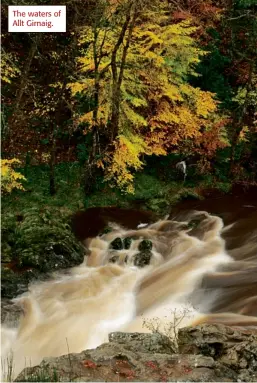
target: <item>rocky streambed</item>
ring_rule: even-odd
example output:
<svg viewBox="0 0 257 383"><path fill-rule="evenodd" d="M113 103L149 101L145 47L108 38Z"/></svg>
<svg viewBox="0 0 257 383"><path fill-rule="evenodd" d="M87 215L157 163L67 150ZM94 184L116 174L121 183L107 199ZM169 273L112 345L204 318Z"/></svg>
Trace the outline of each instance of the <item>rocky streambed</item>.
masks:
<svg viewBox="0 0 257 383"><path fill-rule="evenodd" d="M20 382L28 381L97 382L145 381L160 382L176 381L187 382L194 382L198 381L209 382L253 382L257 380L257 332L249 330L228 327L221 324L208 324L184 328L178 331L177 345L173 343L168 337L159 333L126 333L118 332L109 334L109 342L94 349L75 354L69 354L54 358L45 358L40 365L24 369L15 381Z"/></svg>

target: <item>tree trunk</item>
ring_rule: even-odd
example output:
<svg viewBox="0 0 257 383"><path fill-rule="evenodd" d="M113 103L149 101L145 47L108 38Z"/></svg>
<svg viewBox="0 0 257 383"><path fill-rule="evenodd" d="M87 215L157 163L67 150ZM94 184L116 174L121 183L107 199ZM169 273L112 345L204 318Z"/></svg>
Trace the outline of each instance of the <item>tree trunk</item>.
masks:
<svg viewBox="0 0 257 383"><path fill-rule="evenodd" d="M55 173L55 169L56 151L56 144L55 129L54 127L52 138L52 145L50 154L49 171L49 192L51 196L55 195L56 193Z"/></svg>
<svg viewBox="0 0 257 383"><path fill-rule="evenodd" d="M26 153L25 165L24 174L25 178L27 178L28 174L29 166L30 168L31 158L31 153L29 152Z"/></svg>
<svg viewBox="0 0 257 383"><path fill-rule="evenodd" d="M113 81L112 88L113 86L112 95L112 104L111 123L110 121L111 129L111 138L113 142L117 136L119 132L120 102L121 104L121 87L124 75L124 72L127 56L128 51L130 44L135 23L137 17L136 4L132 3L122 29L119 40L119 46L113 51L112 58L111 66L112 70ZM120 66L119 75L117 68L117 52L119 47L125 38L125 34L128 29L128 35L123 49L121 61Z"/></svg>
<svg viewBox="0 0 257 383"><path fill-rule="evenodd" d="M63 98L64 92L66 88L67 83L67 79L65 76L62 86L60 90L56 95L58 100L57 109L55 120L52 132L51 143L50 161L49 164L49 189L50 195L55 195L56 193L55 173L56 153L56 136L59 128L61 124L61 118L62 106L64 101Z"/></svg>
<svg viewBox="0 0 257 383"><path fill-rule="evenodd" d="M236 146L237 146L240 135L241 132L243 128L244 122L248 107L249 103L249 94L251 90L252 84L253 71L254 67L254 63L252 61L250 65L250 66L248 79L246 87L246 93L244 103L242 107L241 113L239 118L237 122L236 120L235 122L236 116L234 118L234 122L233 122L235 129L235 131L234 136L232 140L232 144L230 160L230 166L229 175L232 176L233 174L234 169L235 165L235 156Z"/></svg>
<svg viewBox="0 0 257 383"><path fill-rule="evenodd" d="M28 81L28 77L33 59L35 55L37 48L39 41L40 43L41 36L36 36L34 41L33 41L25 64L23 73L21 75L20 84L18 90L18 91L14 105L13 111L10 117L9 121L9 125L11 125L13 121L15 121L17 111L18 111L21 101L23 95Z"/></svg>
<svg viewBox="0 0 257 383"><path fill-rule="evenodd" d="M107 145L109 147L113 144L119 132L120 102L121 104L121 87L123 79L124 71L128 50L132 35L137 13L136 10L136 4L133 0L128 7L126 17L115 45L113 49L110 63L112 74L112 97L111 104L110 129L110 133ZM96 163L96 156L98 152L100 153L99 131L98 116L100 81L101 76L103 75L103 71L99 74L99 65L103 54L102 50L105 37L103 39L100 49L99 56L97 53L96 46L97 32L95 28L94 33L94 50L95 80L95 88L94 99L95 103L93 113L93 119L94 123L92 135L92 147L90 151L89 157L85 167L84 176L84 187L85 195L87 196L93 192L95 187L98 170ZM117 56L118 50L124 44L120 66L118 69ZM124 40L128 30L128 34L125 44Z"/></svg>

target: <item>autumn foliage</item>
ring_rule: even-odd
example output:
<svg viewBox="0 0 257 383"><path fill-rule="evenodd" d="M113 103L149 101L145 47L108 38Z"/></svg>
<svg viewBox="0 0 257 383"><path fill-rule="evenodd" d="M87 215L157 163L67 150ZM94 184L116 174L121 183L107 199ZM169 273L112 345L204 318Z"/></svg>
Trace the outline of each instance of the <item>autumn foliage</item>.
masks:
<svg viewBox="0 0 257 383"><path fill-rule="evenodd" d="M240 173L235 169L255 169L257 105L256 86L257 81L256 66L257 60L256 43L257 35L256 6L253 0L223 1L171 0L167 1L151 0L100 0L83 3L64 0L68 8L67 32L63 34L10 34L4 29L2 35L2 84L3 92L2 124L3 158L17 158L27 165L48 164L51 195L56 191L54 168L58 162L72 162L79 160L83 167L81 183L85 187L95 182L96 174L100 174L109 185L133 194L135 174L144 169L150 158L156 156L160 158L178 155L181 159L197 157L197 170L204 174L215 173L214 164L217 158L227 164L224 176L232 178ZM3 17L7 22L7 8L3 7Z"/></svg>
<svg viewBox="0 0 257 383"><path fill-rule="evenodd" d="M165 4L159 4L157 8L150 5L145 7L143 16L137 11L132 12L131 20L134 16L134 24L129 23L123 38L123 44L118 47L116 65L120 80L120 102L116 111L119 115L117 127L110 126L109 134L113 137L114 152L107 151L96 164L106 169L106 179L115 181L119 187L128 191L133 192L133 172L143 167L143 155L164 155L181 147L188 148L193 140L195 148L211 134L213 149L209 147L209 152L227 144L222 123L216 123L220 120L216 113L218 104L213 93L194 87L188 83L188 76L197 76L196 67L206 52L199 48L193 36L198 30L189 19L173 24ZM97 102L94 107L78 117L80 122L85 124L85 135L94 127L109 126L113 109L113 98L115 79L112 64L116 41L126 21L126 13L116 28L111 29L109 23L98 30L95 24L85 27L81 33L80 43L88 48L82 48L78 64L79 76L77 81L69 84L74 96L81 94L93 97L97 92ZM103 17L107 18L110 12L109 5ZM128 47L126 53L123 47Z"/></svg>
<svg viewBox="0 0 257 383"><path fill-rule="evenodd" d="M21 182L26 180L24 176L20 173L14 170L14 167L20 164L20 160L13 158L15 159L7 160L1 160L1 193L9 193L14 189L16 189L25 190Z"/></svg>

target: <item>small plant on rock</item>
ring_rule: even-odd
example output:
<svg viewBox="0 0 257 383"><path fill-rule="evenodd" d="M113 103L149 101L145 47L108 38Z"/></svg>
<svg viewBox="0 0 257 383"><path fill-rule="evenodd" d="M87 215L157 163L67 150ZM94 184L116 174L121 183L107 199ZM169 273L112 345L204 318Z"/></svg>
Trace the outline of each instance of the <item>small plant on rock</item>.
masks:
<svg viewBox="0 0 257 383"><path fill-rule="evenodd" d="M189 319L193 314L193 308L189 307L184 307L181 309L174 308L171 312L170 320L168 322L167 319L169 317L165 317L165 323L159 318L144 319L143 323L143 327L147 328L149 330L154 333L157 333L161 335L164 335L172 340L175 348L176 352L178 352L178 332L180 327L182 323L185 319Z"/></svg>

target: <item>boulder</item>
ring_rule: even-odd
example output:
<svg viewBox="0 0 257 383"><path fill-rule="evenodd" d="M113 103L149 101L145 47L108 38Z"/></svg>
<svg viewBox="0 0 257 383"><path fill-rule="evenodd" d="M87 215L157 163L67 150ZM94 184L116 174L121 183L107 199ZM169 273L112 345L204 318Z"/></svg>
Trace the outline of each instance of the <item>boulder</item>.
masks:
<svg viewBox="0 0 257 383"><path fill-rule="evenodd" d="M128 250L130 247L133 239L131 237L127 237L123 239L123 241L124 249Z"/></svg>
<svg viewBox="0 0 257 383"><path fill-rule="evenodd" d="M9 326L16 326L18 323L20 317L23 313L22 308L11 301L12 300L6 299L1 299L1 323L7 324Z"/></svg>
<svg viewBox="0 0 257 383"><path fill-rule="evenodd" d="M119 237L116 237L110 244L110 248L114 250L124 250L122 249L128 250L130 247L133 239L131 237L127 237L123 239Z"/></svg>
<svg viewBox="0 0 257 383"><path fill-rule="evenodd" d="M44 359L40 365L24 369L15 381L50 381L77 382L81 381L88 382L96 382L100 381L111 382L117 381L174 382L188 382L193 381L204 382L245 381L252 382L257 380L257 349L256 345L257 335L249 331L238 330L222 325L206 325L184 328L178 333L179 353L175 353L174 344L170 339L159 333L148 334L116 332L109 335L109 343L105 343L93 350L87 350L80 353L65 355L58 357ZM232 363L228 362L231 351Z"/></svg>
<svg viewBox="0 0 257 383"><path fill-rule="evenodd" d="M114 239L110 244L110 248L114 250L122 250L123 248L123 243L122 238L118 237Z"/></svg>
<svg viewBox="0 0 257 383"><path fill-rule="evenodd" d="M200 354L210 356L224 365L238 372L242 369L246 369L249 371L256 371L256 379L257 377L257 332L235 328L219 324L211 324L207 325L201 325L194 327L180 329L178 335L178 346L180 354Z"/></svg>
<svg viewBox="0 0 257 383"><path fill-rule="evenodd" d="M144 240L141 241L138 247L139 250L141 251L148 250L152 250L152 242L149 240L144 239Z"/></svg>
<svg viewBox="0 0 257 383"><path fill-rule="evenodd" d="M168 354L130 351L121 344L112 342L104 344L94 350L89 350L76 354L65 355L55 358L45 358L39 366L25 368L20 375L16 378L15 382L36 381L47 381L46 379L53 381L55 375L56 381L69 382L96 382L100 381L111 382L119 381L123 382L130 381L150 381L155 382L162 381L217 381L217 375L215 372L215 363L212 358L201 356ZM219 381L224 381L224 376Z"/></svg>
<svg viewBox="0 0 257 383"><path fill-rule="evenodd" d="M134 259L134 265L138 267L142 267L146 266L150 264L150 262L152 255L151 251L147 250L143 250L145 251L140 251L139 253L135 254Z"/></svg>

